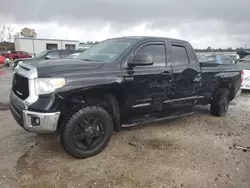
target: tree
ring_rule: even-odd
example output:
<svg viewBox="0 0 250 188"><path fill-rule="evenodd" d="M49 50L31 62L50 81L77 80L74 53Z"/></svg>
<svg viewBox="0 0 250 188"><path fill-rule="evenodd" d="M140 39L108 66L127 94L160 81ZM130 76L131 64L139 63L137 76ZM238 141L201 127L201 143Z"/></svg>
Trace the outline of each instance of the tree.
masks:
<svg viewBox="0 0 250 188"><path fill-rule="evenodd" d="M0 42L0 50L9 50L10 51L15 50L15 46L13 42L9 42L3 41L5 42Z"/></svg>
<svg viewBox="0 0 250 188"><path fill-rule="evenodd" d="M4 26L1 26L0 31L0 42L3 42L5 39L6 25L2 25Z"/></svg>
<svg viewBox="0 0 250 188"><path fill-rule="evenodd" d="M13 28L11 26L7 26L7 37L9 42L13 41L12 40Z"/></svg>
<svg viewBox="0 0 250 188"><path fill-rule="evenodd" d="M13 36L14 39L18 38L20 35L19 31L18 33L17 31Z"/></svg>
<svg viewBox="0 0 250 188"><path fill-rule="evenodd" d="M212 49L209 45L206 50L206 51L211 52L212 50Z"/></svg>
<svg viewBox="0 0 250 188"><path fill-rule="evenodd" d="M85 44L89 45L93 45L93 42L91 41L87 41L87 43Z"/></svg>
<svg viewBox="0 0 250 188"><path fill-rule="evenodd" d="M22 29L20 33L21 36L28 38L36 38L37 34L34 29L28 28L26 27Z"/></svg>
<svg viewBox="0 0 250 188"><path fill-rule="evenodd" d="M0 42L6 41L11 42L12 42L13 30L13 28L9 25L2 25L0 28Z"/></svg>

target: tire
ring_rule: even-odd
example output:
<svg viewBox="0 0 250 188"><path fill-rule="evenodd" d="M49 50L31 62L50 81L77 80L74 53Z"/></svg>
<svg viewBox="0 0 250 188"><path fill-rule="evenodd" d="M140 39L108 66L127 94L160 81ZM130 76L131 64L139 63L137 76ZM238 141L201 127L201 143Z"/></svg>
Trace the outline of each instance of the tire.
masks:
<svg viewBox="0 0 250 188"><path fill-rule="evenodd" d="M225 88L220 88L215 94L212 100L210 108L211 115L218 116L218 117L225 116L227 113L229 105L230 100L229 99L229 90Z"/></svg>
<svg viewBox="0 0 250 188"><path fill-rule="evenodd" d="M107 145L112 135L113 129L113 124L112 119L106 110L98 106L88 106L81 109L70 117L68 121L65 125L60 136L60 142L62 146L67 153L73 157L78 158L87 158L95 155L101 152ZM90 140L92 140L92 144L96 143L94 148L90 143ZM98 141L96 138L101 139Z"/></svg>

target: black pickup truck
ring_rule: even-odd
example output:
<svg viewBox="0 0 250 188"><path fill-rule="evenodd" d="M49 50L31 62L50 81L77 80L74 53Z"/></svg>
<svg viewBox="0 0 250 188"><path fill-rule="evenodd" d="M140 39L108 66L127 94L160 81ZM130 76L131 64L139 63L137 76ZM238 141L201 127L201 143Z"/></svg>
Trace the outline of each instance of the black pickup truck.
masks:
<svg viewBox="0 0 250 188"><path fill-rule="evenodd" d="M211 115L222 116L226 115L230 101L234 99L241 85L241 70L237 65L233 64L220 65L208 63L199 63L196 55L191 45L185 41L167 38L151 37L124 37L106 40L86 50L75 59L54 60L20 63L15 70L10 98L11 111L18 124L28 131L36 133L59 133L61 145L67 153L77 158L86 158L97 154L103 150L110 140L113 131L120 131L121 127L133 126L139 124L153 122L191 114L195 105L202 105L211 104Z"/></svg>

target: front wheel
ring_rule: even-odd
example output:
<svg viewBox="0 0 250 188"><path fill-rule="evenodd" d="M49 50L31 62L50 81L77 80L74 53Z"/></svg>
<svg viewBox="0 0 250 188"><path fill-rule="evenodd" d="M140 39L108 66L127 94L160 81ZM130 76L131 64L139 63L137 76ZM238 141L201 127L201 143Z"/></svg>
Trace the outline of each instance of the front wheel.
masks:
<svg viewBox="0 0 250 188"><path fill-rule="evenodd" d="M225 88L220 88L215 94L212 100L210 108L210 111L212 115L220 117L221 116L225 116L227 113L229 106L229 101L230 103L229 96L229 90Z"/></svg>
<svg viewBox="0 0 250 188"><path fill-rule="evenodd" d="M106 110L98 106L89 106L83 108L74 114L72 116L66 124L60 136L60 141L62 146L67 153L72 156L76 158L85 158L93 156L101 152L105 148L109 141L111 137L113 130L113 124L112 120L110 116Z"/></svg>

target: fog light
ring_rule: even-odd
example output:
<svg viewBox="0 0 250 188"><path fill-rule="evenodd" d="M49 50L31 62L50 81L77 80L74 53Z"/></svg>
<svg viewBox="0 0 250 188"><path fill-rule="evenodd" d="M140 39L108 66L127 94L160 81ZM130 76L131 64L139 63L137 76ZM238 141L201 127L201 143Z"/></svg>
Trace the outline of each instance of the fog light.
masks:
<svg viewBox="0 0 250 188"><path fill-rule="evenodd" d="M40 124L40 118L38 117L33 117L32 116L31 121L32 126L39 126Z"/></svg>

